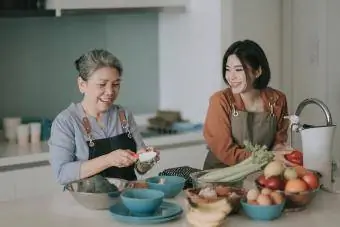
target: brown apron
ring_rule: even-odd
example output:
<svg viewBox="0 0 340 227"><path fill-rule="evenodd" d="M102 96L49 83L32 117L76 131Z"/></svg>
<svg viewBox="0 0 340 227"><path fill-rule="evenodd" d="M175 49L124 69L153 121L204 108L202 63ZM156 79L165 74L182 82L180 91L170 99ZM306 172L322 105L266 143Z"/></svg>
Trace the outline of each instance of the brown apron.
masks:
<svg viewBox="0 0 340 227"><path fill-rule="evenodd" d="M277 129L277 121L273 111L274 105L271 103L269 103L269 108L270 112L249 112L236 110L234 103L232 102L232 98L228 94L228 98L231 104L232 112L230 117L231 121L231 127L232 135L234 142L241 146L242 146L245 140L249 140L252 144L265 145L270 149L272 148L274 142L275 136ZM204 165L203 170L208 169L228 167L223 163L217 159L213 152L209 149Z"/></svg>

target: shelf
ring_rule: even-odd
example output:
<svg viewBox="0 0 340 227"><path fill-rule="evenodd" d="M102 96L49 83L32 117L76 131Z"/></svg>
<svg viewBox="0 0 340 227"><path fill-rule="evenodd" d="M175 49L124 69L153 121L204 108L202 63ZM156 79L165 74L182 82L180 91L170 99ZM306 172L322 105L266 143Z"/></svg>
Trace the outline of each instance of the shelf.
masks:
<svg viewBox="0 0 340 227"><path fill-rule="evenodd" d="M56 15L55 10L0 10L0 18L10 18L27 17L52 17Z"/></svg>

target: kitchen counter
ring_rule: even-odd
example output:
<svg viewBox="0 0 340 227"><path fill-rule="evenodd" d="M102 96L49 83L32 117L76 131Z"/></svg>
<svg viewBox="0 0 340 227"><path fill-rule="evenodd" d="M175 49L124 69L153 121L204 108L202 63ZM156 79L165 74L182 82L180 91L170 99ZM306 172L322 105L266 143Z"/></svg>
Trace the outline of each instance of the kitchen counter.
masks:
<svg viewBox="0 0 340 227"><path fill-rule="evenodd" d="M39 166L48 165L48 161L49 155L47 142L42 142L39 144L30 144L26 146L20 146L16 144L12 144L4 143L0 144L0 172L35 167ZM165 151L174 148L190 146L204 144L204 140L201 129L197 131L178 134L169 135L165 135L147 138L144 140L146 144L152 146L156 147L162 151Z"/></svg>
<svg viewBox="0 0 340 227"><path fill-rule="evenodd" d="M136 225L117 222L111 217L109 211L96 211L88 210L79 205L71 196L68 192L60 192L52 195L22 200L18 200L7 202L0 202L0 226L31 226L40 227L47 226L52 227L71 226L92 227L94 226L99 227L116 226L114 227L134 226ZM228 217L225 226L240 227L267 227L265 226L276 227L298 226L301 227L318 227L322 226L333 227L338 227L340 222L340 216L337 212L340 206L340 195L332 194L321 191L307 210L299 212L291 213L286 213L279 219L274 221L268 222L253 221L249 219L241 214ZM183 227L189 225L185 222L185 213L181 219L175 220L169 223L155 224L153 226L171 227L176 226ZM185 201L182 193L173 200L168 200L177 202L185 207Z"/></svg>

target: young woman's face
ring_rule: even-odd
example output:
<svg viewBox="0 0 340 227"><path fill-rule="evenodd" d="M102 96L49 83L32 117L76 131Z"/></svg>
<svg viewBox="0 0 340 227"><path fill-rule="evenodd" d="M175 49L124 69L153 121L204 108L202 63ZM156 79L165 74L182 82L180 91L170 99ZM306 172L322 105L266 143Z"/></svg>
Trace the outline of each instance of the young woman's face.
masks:
<svg viewBox="0 0 340 227"><path fill-rule="evenodd" d="M84 98L88 103L90 105L99 112L103 112L107 110L117 98L120 88L121 80L119 72L114 68L109 67L105 67L97 70L91 75L88 81L83 81L80 77L78 80L78 84L80 91L84 94Z"/></svg>
<svg viewBox="0 0 340 227"><path fill-rule="evenodd" d="M228 57L227 62L225 67L226 67L225 77L229 84L231 88L233 93L237 94L245 92L250 90L253 89L253 85L252 85L255 79L261 74L260 70L255 71L250 68L250 66L247 70L247 74L243 67L241 62L237 56L233 54Z"/></svg>

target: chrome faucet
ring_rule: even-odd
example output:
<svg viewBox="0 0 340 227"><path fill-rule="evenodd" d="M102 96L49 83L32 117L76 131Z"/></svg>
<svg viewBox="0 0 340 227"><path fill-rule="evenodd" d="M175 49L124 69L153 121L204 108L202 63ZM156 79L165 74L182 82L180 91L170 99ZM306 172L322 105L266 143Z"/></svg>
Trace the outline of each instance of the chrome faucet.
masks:
<svg viewBox="0 0 340 227"><path fill-rule="evenodd" d="M321 108L325 115L327 124L325 125L328 126L332 126L333 124L332 117L329 109L325 103L318 99L314 98L308 98L304 100L298 105L294 115L299 117L299 116L304 108L308 105L311 104L315 104ZM299 132L305 128L310 128L314 126L308 125L302 125L299 123L295 123L290 125L290 146L292 146L293 132L294 131Z"/></svg>
<svg viewBox="0 0 340 227"><path fill-rule="evenodd" d="M320 107L323 111L325 115L327 124L327 126L333 125L331 114L328 108L325 103L318 99L314 98L308 98L304 100L303 100L298 106L295 112L295 115L298 116L300 115L305 106L309 105L310 104L315 104Z"/></svg>

